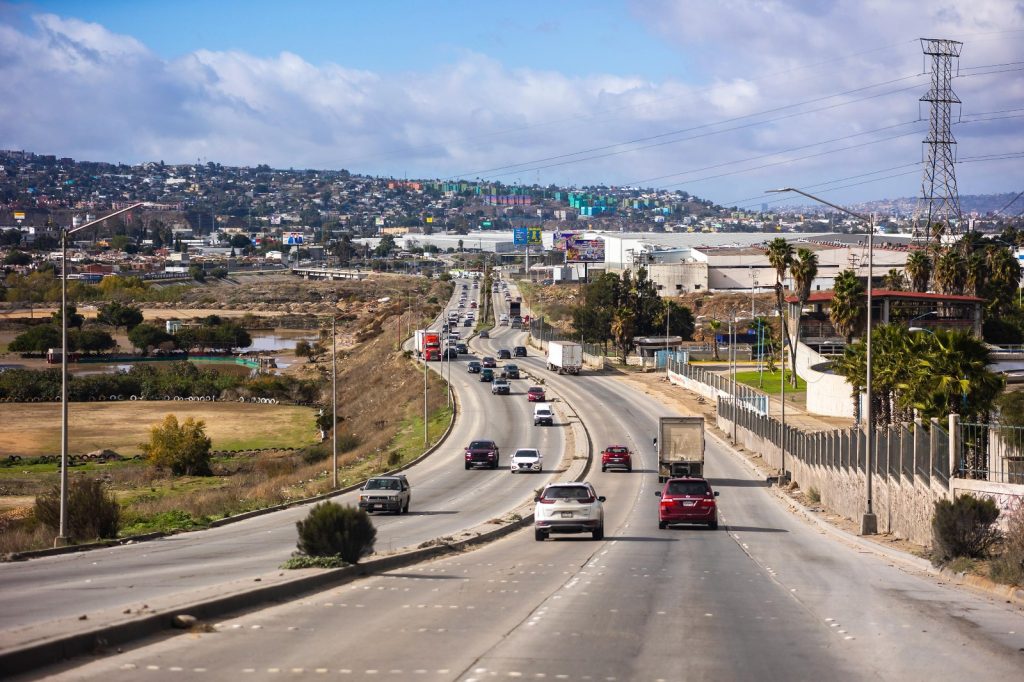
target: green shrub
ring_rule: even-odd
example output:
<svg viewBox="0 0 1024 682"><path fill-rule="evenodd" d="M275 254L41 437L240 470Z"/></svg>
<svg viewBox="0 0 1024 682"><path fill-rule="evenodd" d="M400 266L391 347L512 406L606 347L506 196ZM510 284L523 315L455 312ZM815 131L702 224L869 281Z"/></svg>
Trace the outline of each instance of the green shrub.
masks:
<svg viewBox="0 0 1024 682"><path fill-rule="evenodd" d="M299 551L309 556L339 556L347 563L354 564L373 551L376 531L367 513L362 510L329 502L324 502L313 507L306 519L297 522Z"/></svg>
<svg viewBox="0 0 1024 682"><path fill-rule="evenodd" d="M1004 538L1002 552L993 562L991 566L991 575L993 579L1007 584L1024 585L1024 506L1019 506L1010 516L1007 523L1007 531Z"/></svg>
<svg viewBox="0 0 1024 682"><path fill-rule="evenodd" d="M994 525L999 515L999 510L992 499L988 498L981 499L967 494L956 496L955 501L941 500L935 503L935 509L932 521L932 528L935 548L933 560L940 565L959 557L984 558L992 546L999 538L999 531Z"/></svg>
<svg viewBox="0 0 1024 682"><path fill-rule="evenodd" d="M153 425L150 430L150 441L140 445L150 464L159 469L167 468L175 475L200 476L212 476L210 465L211 439L205 434L205 422L190 417L180 424L174 414L168 414L161 423Z"/></svg>
<svg viewBox="0 0 1024 682"><path fill-rule="evenodd" d="M332 454L331 449L323 445L313 445L305 448L301 451L301 457L306 464L313 464L324 460Z"/></svg>
<svg viewBox="0 0 1024 682"><path fill-rule="evenodd" d="M354 433L341 433L337 435L338 441L338 452L343 453L348 452L358 447L362 441L358 435Z"/></svg>
<svg viewBox="0 0 1024 682"><path fill-rule="evenodd" d="M86 541L101 538L113 538L117 536L121 522L120 506L114 497L105 490L101 481L90 479L74 478L68 480L67 496L68 512L66 533L70 541ZM60 486L53 486L49 491L37 497L35 501L35 516L38 521L55 532L59 532L60 522Z"/></svg>
<svg viewBox="0 0 1024 682"><path fill-rule="evenodd" d="M389 453L387 461L388 465L392 467L398 466L401 462L402 458L402 452L399 450L394 450Z"/></svg>

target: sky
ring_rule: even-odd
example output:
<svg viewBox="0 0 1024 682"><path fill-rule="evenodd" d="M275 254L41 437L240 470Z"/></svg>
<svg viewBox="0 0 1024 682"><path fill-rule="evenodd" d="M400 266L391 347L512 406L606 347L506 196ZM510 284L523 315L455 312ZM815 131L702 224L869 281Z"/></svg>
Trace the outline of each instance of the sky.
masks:
<svg viewBox="0 0 1024 682"><path fill-rule="evenodd" d="M1024 191L1024 0L519 0L515 2L419 1L124 0L0 2L0 147L92 161L190 163L325 169L408 179L461 179L579 187L605 185L681 190L726 206L753 208L782 201L769 188L797 187L839 203L919 196L930 106L919 100L929 92L931 61L923 56L920 37L962 41L951 85L961 104L951 108L958 188L961 195Z"/></svg>

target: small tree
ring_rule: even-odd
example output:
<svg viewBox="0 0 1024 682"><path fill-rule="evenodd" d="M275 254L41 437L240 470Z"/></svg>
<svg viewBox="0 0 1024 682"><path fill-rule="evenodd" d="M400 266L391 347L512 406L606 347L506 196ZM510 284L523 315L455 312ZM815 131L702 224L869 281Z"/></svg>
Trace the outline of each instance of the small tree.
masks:
<svg viewBox="0 0 1024 682"><path fill-rule="evenodd" d="M355 564L362 558L372 553L376 535L376 531L367 513L363 510L341 505L327 501L314 506L305 520L297 521L297 526L299 539L297 546L300 551L309 556L321 557L326 556L340 556L346 563Z"/></svg>
<svg viewBox="0 0 1024 682"><path fill-rule="evenodd" d="M68 509L67 533L70 540L76 541L117 537L120 525L120 507L113 495L107 492L100 481L91 479L73 478L68 481L67 497ZM55 485L45 493L36 498L34 511L36 518L40 523L56 532L60 529L60 487Z"/></svg>
<svg viewBox="0 0 1024 682"><path fill-rule="evenodd" d="M140 445L151 465L159 469L167 468L175 475L212 476L210 465L211 440L205 433L205 422L190 417L180 424L174 414L168 414L162 422L151 427L150 432L150 442Z"/></svg>

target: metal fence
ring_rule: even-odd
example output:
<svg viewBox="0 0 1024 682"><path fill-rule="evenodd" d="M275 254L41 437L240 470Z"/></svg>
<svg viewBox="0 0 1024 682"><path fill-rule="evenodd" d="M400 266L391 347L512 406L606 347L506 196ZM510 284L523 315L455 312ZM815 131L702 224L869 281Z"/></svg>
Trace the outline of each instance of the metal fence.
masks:
<svg viewBox="0 0 1024 682"><path fill-rule="evenodd" d="M703 367L693 365L688 363L685 356L681 352L674 357L668 357L668 369L675 373L706 385L718 392L719 396L727 396L730 402L734 396L738 402L761 415L768 415L768 394L751 387L731 380L729 376L720 374Z"/></svg>
<svg viewBox="0 0 1024 682"><path fill-rule="evenodd" d="M545 341L563 341L580 342L580 339L560 329L547 324L543 318L535 318L530 320L529 325L529 334L542 342L542 347ZM608 348L603 344L581 343L584 355L598 356L602 357L607 356Z"/></svg>
<svg viewBox="0 0 1024 682"><path fill-rule="evenodd" d="M1019 484L1024 483L1024 428L993 423L978 423L960 422L960 451L957 461L957 475L962 478Z"/></svg>
<svg viewBox="0 0 1024 682"><path fill-rule="evenodd" d="M867 471L867 434L857 427L818 432L805 432L773 417L757 413L741 402L734 406L732 400L721 395L717 402L718 413L721 417L786 451L786 457L793 457L807 464L863 472ZM875 440L873 474L893 479L904 479L912 483L919 480L926 484L933 481L947 487L950 475L949 434L936 418L928 421L877 427L869 433Z"/></svg>

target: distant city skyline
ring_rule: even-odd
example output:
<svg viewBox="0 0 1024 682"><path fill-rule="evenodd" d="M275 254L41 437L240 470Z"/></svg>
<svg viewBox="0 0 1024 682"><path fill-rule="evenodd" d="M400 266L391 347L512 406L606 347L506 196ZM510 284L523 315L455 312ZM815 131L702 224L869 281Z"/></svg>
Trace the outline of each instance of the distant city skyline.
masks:
<svg viewBox="0 0 1024 682"><path fill-rule="evenodd" d="M929 88L929 75L917 38L948 38L965 42L953 88L964 104L953 112L961 194L1017 193L1024 187L1024 110L1018 108L1024 85L1024 6L1011 0L941 0L931 3L786 0L776 2L641 0L493 3L400 1L375 3L226 1L216 2L139 3L38 0L0 3L0 74L5 82L0 147L91 161L191 163L331 169L378 176L496 180L504 183L636 186L683 190L723 205L752 209L796 204L792 197L765 196L764 189L795 185L838 202L857 203L918 195L928 108L918 101Z"/></svg>

